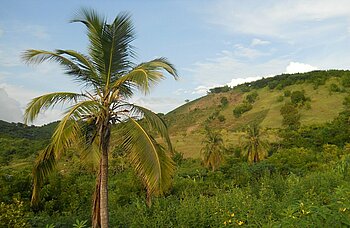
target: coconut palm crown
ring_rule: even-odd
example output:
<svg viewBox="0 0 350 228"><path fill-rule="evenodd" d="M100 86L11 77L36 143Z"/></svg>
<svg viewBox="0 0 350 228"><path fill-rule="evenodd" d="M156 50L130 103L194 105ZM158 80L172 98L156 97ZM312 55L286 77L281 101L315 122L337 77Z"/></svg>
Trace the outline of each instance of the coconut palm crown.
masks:
<svg viewBox="0 0 350 228"><path fill-rule="evenodd" d="M258 124L254 124L248 126L245 132L240 138L240 142L243 154L243 156L247 157L248 162L253 163L259 162L267 157L268 147L269 149L269 144L260 128Z"/></svg>
<svg viewBox="0 0 350 228"><path fill-rule="evenodd" d="M83 9L72 22L82 22L86 27L89 44L87 55L76 51L59 49L54 51L36 50L26 50L22 56L24 61L29 64L37 64L47 61L55 62L62 66L67 74L83 86L81 93L67 92L58 92L46 94L33 99L28 105L25 112L25 123L33 122L40 113L59 104L69 106L54 132L48 146L39 154L33 170L34 184L32 198L32 204L37 205L40 199L40 189L48 175L55 169L58 159L72 147L79 148L86 154L95 153L98 159L96 185L93 202L92 223L93 227L108 227L108 155L110 150L111 128L115 129L117 138L113 138L124 150L128 155L129 160L142 180L147 190L147 196L161 194L170 187L174 170L174 164L168 153L172 149L166 126L162 120L153 112L145 108L129 103L128 100L136 90L148 94L151 88L166 77L163 72L167 72L176 79L178 78L175 68L164 58L159 58L136 65L132 61L135 55L131 42L134 40L134 28L129 14L125 13L118 15L112 23L108 24L106 19L92 10ZM158 132L163 143L163 147L155 139L146 129ZM90 126L89 138L84 130L86 125Z"/></svg>
<svg viewBox="0 0 350 228"><path fill-rule="evenodd" d="M204 146L201 150L203 161L205 166L209 168L210 167L212 168L212 172L219 168L221 163L223 159L224 145L223 141L222 136L218 131L212 131L207 125L205 128L206 135L202 142Z"/></svg>

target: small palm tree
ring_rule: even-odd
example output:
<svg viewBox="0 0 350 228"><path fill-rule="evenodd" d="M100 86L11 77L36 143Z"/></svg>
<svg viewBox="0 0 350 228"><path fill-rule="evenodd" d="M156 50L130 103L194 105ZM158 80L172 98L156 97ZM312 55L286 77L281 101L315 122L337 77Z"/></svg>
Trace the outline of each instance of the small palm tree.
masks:
<svg viewBox="0 0 350 228"><path fill-rule="evenodd" d="M209 168L211 167L213 172L214 171L219 168L220 165L223 159L223 155L224 147L222 136L219 132L210 130L210 128L206 126L205 130L206 132L206 136L202 143L204 146L201 151L203 158L204 165Z"/></svg>
<svg viewBox="0 0 350 228"><path fill-rule="evenodd" d="M44 181L54 169L59 158L72 147L81 148L87 154L95 154L98 159L96 184L93 203L92 220L93 227L108 227L109 220L108 213L108 159L113 126L113 140L119 144L127 152L129 160L143 181L147 190L147 198L155 194L161 194L170 187L174 169L174 163L167 152L172 150L171 144L165 124L156 114L145 108L129 103L128 100L136 89L146 94L150 91L151 87L164 78L163 70L167 71L177 79L177 73L173 66L164 58L159 58L135 66L132 61L135 54L130 43L134 40L134 29L129 14L119 14L110 25L105 19L92 10L83 9L79 17L71 22L81 22L86 26L89 45L87 55L71 50L57 50L53 51L35 50L27 50L23 55L23 59L30 64L36 64L46 61L52 61L58 63L65 69L65 73L84 86L82 93L64 92L57 92L43 95L33 99L28 105L25 112L25 123L32 122L40 112L60 104L70 105L62 119L53 133L50 144L39 155L33 170L34 184L32 198L32 205L36 205L40 198L39 193ZM158 132L168 148L160 145L146 129ZM148 124L147 129L144 124Z"/></svg>
<svg viewBox="0 0 350 228"><path fill-rule="evenodd" d="M264 134L261 131L259 125L255 124L248 126L245 132L245 134L240 137L240 142L243 154L243 156L247 157L248 162L252 163L254 162L255 163L260 161L267 157L267 151L269 146L268 141L264 138Z"/></svg>

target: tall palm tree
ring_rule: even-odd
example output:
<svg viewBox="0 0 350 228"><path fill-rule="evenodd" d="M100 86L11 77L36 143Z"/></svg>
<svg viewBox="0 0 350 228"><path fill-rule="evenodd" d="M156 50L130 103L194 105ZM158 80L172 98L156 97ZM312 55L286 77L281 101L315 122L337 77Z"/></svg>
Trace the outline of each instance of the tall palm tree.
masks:
<svg viewBox="0 0 350 228"><path fill-rule="evenodd" d="M267 150L269 146L268 141L264 138L264 134L261 131L259 125L255 124L252 125L249 125L246 130L245 134L240 137L240 142L243 153L244 154L242 155L247 157L248 162L252 163L254 162L255 163L260 161L267 157Z"/></svg>
<svg viewBox="0 0 350 228"><path fill-rule="evenodd" d="M206 132L206 136L202 143L204 146L201 151L203 158L204 165L209 168L211 167L214 172L220 165L223 159L223 152L224 148L223 141L221 134L219 132L210 130L209 127L204 128Z"/></svg>
<svg viewBox="0 0 350 228"><path fill-rule="evenodd" d="M116 139L112 139L118 142L128 154L129 160L143 181L147 190L147 198L155 194L161 194L170 187L174 170L174 164L168 153L172 148L165 124L156 114L145 108L129 103L128 100L137 89L147 95L153 85L165 78L163 71L167 72L177 79L177 73L173 66L164 58L159 58L137 65L133 64L132 60L135 55L131 43L134 39L134 28L129 15L125 13L117 16L110 25L105 19L92 10L82 9L80 15L71 22L81 22L86 26L89 44L87 55L73 50L57 50L53 51L35 50L28 50L23 53L23 60L29 64L36 64L46 61L52 61L59 64L65 69L65 73L84 86L82 93L64 92L58 92L46 94L33 99L28 105L25 112L25 123L31 122L37 117L39 113L59 104L70 105L52 136L50 144L39 155L33 170L34 184L31 204L36 205L40 198L39 193L45 179L54 169L59 158L71 147L82 148L87 154L97 152L98 158L98 167L93 204L92 219L92 227L108 227L109 220L108 211L108 157L110 149L111 133L112 127L116 129ZM158 132L167 148L157 143L155 139L146 129Z"/></svg>

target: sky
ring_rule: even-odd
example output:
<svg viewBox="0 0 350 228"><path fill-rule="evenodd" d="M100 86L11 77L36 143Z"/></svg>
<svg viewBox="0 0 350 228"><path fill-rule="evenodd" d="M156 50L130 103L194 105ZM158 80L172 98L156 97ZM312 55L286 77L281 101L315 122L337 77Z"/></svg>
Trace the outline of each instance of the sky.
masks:
<svg viewBox="0 0 350 228"><path fill-rule="evenodd" d="M24 50L31 49L53 50L58 49L71 49L87 53L87 38L83 24L69 22L81 8L92 8L107 17L110 22L121 12L129 12L132 16L136 33L136 39L132 44L136 47L137 57L135 62L140 63L159 57L166 57L178 70L180 80L176 81L169 76L152 90L150 95L135 94L130 102L145 106L156 112L166 113L183 104L187 99L192 100L205 95L209 88L226 85L232 86L265 77L286 73L305 72L315 70L338 69L349 69L350 63L350 1L344 0L282 0L270 1L248 0L244 1L226 0L164 0L142 1L130 0L72 1L26 0L0 1L0 119L11 122L22 122L25 108L30 100L45 93L61 91L80 92L81 87L64 74L61 68L56 63L48 63L32 66L26 65L20 57ZM41 125L54 121L60 118L64 108L59 107L40 114L34 124Z"/></svg>

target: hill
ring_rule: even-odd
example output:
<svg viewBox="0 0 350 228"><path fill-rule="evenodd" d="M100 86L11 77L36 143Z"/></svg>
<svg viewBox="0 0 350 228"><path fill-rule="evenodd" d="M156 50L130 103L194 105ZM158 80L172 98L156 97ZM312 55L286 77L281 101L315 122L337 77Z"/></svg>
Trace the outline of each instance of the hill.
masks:
<svg viewBox="0 0 350 228"><path fill-rule="evenodd" d="M204 126L208 125L210 127L220 130L228 144L237 145L240 132L244 127L254 122L258 123L264 128L274 130L282 127L283 118L280 110L286 103L293 102L297 102L297 94L301 95L303 100L297 105L300 116L300 121L301 125L315 125L325 123L334 119L338 114L344 110L346 103L346 99L349 99L350 71L336 70L331 70L327 71L315 71L306 73L290 74L284 74L269 78L264 78L254 82L247 83L231 88L227 86L210 89L207 95L186 104L166 114L164 118L169 126L169 130L175 146L176 150L183 153L185 157L200 157L201 142L204 134Z"/></svg>
<svg viewBox="0 0 350 228"><path fill-rule="evenodd" d="M272 227L350 227L349 197L350 191L350 100L347 82L350 75L348 71L320 71L304 74L282 75L249 83L232 88L226 86L211 89L208 95L186 104L167 114L164 118L168 123L175 147L187 157L198 158L205 125L223 133L226 148L222 165L215 171L204 167L200 159L183 159L177 152L174 157L177 166L172 189L163 196L152 199L153 203L151 207L146 206L146 195L144 186L128 163L125 154L119 149L112 150L109 159L109 183L111 227L168 227L211 227L236 226L259 227L266 224ZM70 227L77 223L90 225L92 201L91 196L94 190L95 172L91 164L83 160L78 151L73 150L63 156L54 173L46 180L42 190L42 198L38 208L30 208L30 201L32 190L32 167L39 150L46 145L56 123L38 127L0 121L0 227ZM250 165L236 144L242 128L254 121L269 129L268 135L281 137L271 144L268 157L264 160ZM302 126L295 129L280 130L285 127L280 111L289 101L300 114Z"/></svg>

